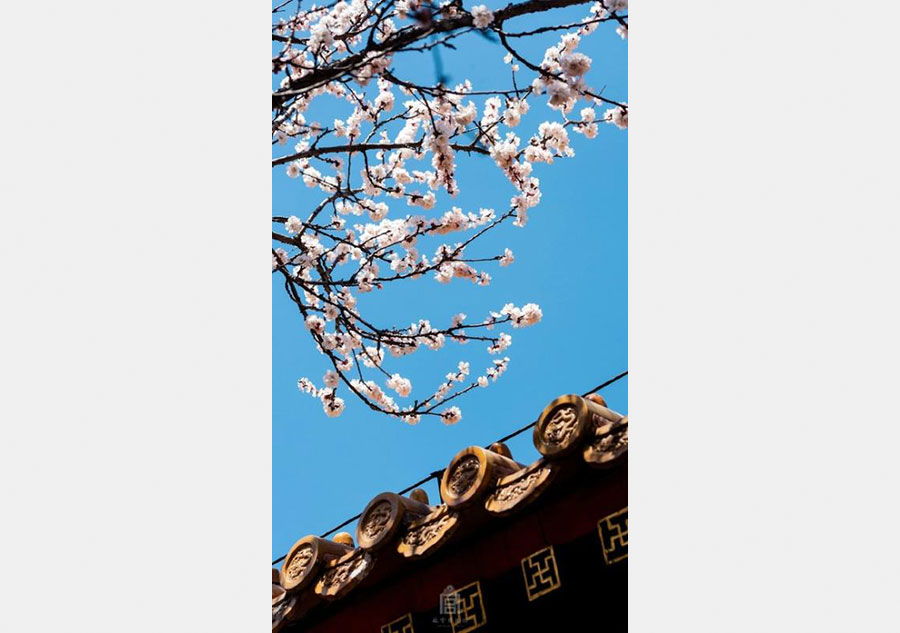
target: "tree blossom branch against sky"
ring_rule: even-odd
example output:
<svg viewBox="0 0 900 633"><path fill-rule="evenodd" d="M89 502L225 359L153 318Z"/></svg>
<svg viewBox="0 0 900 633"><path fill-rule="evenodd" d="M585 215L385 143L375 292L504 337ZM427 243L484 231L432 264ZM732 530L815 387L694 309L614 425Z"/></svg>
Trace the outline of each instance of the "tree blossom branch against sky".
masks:
<svg viewBox="0 0 900 633"><path fill-rule="evenodd" d="M583 390L627 368L626 267L627 27L626 6L606 15L597 3L542 0L508 5L450 5L449 15L418 6L381 3L372 11L393 22L386 37L357 26L310 51L316 25L336 12L360 11L365 5L331 5L302 24L296 22L296 2L276 12L273 151L273 433L276 555L297 538L298 520L310 531L323 530L358 511L377 491L400 488L443 464L466 443L484 444L533 419L546 403L558 395ZM378 474L375 491L342 473L336 459L366 466ZM374 76L361 53L371 40L381 53L390 47L390 63ZM605 394L614 408L627 413L625 380ZM391 424L385 412L408 422L432 418L456 426ZM328 471L329 485L312 489L307 482ZM513 450L533 450L524 435L510 443ZM331 508L320 517L305 516L309 508ZM329 425L323 411L341 416Z"/></svg>
<svg viewBox="0 0 900 633"><path fill-rule="evenodd" d="M597 137L598 120L626 129L628 113L624 100L607 97L587 79L592 59L576 49L587 36L627 36L627 1L525 0L494 11L483 4L467 8L457 1L435 5L415 0L379 1L356 0L317 7L286 5L276 9L274 74L281 78L273 94L274 167L319 194L318 201L274 215L272 268L281 278L317 348L332 364L319 380L303 377L297 382L300 390L319 399L327 416L340 416L346 404L339 391L350 392L372 409L415 425L426 415L454 425L463 414L452 400L499 379L511 362L504 353L513 341L506 329L536 325L543 315L538 303L508 304L473 318L460 311L435 324L409 311L410 326L375 322L358 303L360 295L426 277L443 284L471 282L484 287L491 283L490 265L508 266L516 260L509 247L495 254L479 252L481 237L505 223L522 228L541 199L540 179L532 174L536 163L552 164L574 156L568 131L590 138ZM394 360L425 348L438 351L448 343L479 343L495 358L479 372L472 372L469 362L460 360L429 395L412 396L412 381L394 370ZM499 43L495 64L505 68L505 81L476 86L469 79L449 84L442 63L446 54L477 36ZM510 195L497 194L474 210L452 204L464 185L457 176L458 160L479 161L499 169L508 180ZM557 40L544 50L542 59L532 58L520 43L549 33ZM436 72L429 83L409 72L426 51L432 54ZM522 120L534 102L552 117L532 129ZM582 19L568 24L558 12L566 7L585 5ZM515 22L524 15L541 17L541 28L522 31ZM329 117L323 121L313 118L320 103ZM595 106L606 107L599 118Z"/></svg>

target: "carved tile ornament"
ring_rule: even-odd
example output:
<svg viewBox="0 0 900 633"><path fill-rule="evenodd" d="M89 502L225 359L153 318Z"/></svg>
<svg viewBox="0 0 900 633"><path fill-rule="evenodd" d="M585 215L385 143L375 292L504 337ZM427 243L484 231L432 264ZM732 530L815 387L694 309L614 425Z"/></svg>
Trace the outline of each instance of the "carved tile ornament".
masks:
<svg viewBox="0 0 900 633"><path fill-rule="evenodd" d="M289 615L290 612L296 601L296 597L290 596L281 596L283 597L272 604L272 627L275 631Z"/></svg>
<svg viewBox="0 0 900 633"><path fill-rule="evenodd" d="M462 496L476 481L480 466L480 461L476 455L468 455L456 462L449 476L448 483L449 490L458 496Z"/></svg>
<svg viewBox="0 0 900 633"><path fill-rule="evenodd" d="M363 534L368 538L373 540L384 531L388 524L392 515L392 507L390 502L386 500L382 500L373 507L366 515L361 529Z"/></svg>
<svg viewBox="0 0 900 633"><path fill-rule="evenodd" d="M492 513L504 513L510 511L532 497L536 497L548 482L552 473L550 464L546 464L534 469L525 469L513 475L501 478L496 487L488 496L485 501L485 508Z"/></svg>
<svg viewBox="0 0 900 633"><path fill-rule="evenodd" d="M560 578L555 558L553 547L551 546L540 550L522 559L521 563L523 572L528 599L531 601L556 589L561 585Z"/></svg>
<svg viewBox="0 0 900 633"><path fill-rule="evenodd" d="M628 428L625 426L597 439L591 443L594 448L600 452L613 454L619 452L628 447Z"/></svg>
<svg viewBox="0 0 900 633"><path fill-rule="evenodd" d="M628 534L628 507L605 517L598 521L598 530L602 545L604 560L607 566L627 558Z"/></svg>
<svg viewBox="0 0 900 633"><path fill-rule="evenodd" d="M623 416L611 410L604 408L600 410L602 414L595 411L591 411L591 419L590 428L592 433L598 436L607 433L614 428L623 423L627 423L627 416Z"/></svg>
<svg viewBox="0 0 900 633"><path fill-rule="evenodd" d="M565 405L558 408L544 427L542 435L546 443L550 445L560 445L577 430L578 416L576 408L572 405Z"/></svg>
<svg viewBox="0 0 900 633"><path fill-rule="evenodd" d="M285 574L290 581L295 581L302 577L306 572L314 557L314 551L312 545L304 545L297 550L285 569Z"/></svg>
<svg viewBox="0 0 900 633"><path fill-rule="evenodd" d="M593 437L586 445L583 454L585 461L598 466L609 466L628 451L628 421L627 416L612 422L606 420L593 424Z"/></svg>
<svg viewBox="0 0 900 633"><path fill-rule="evenodd" d="M589 426L591 422L591 415L597 405L577 395L571 394L558 397L545 407L533 431L533 441L535 446L542 455L553 458L559 458L572 452L582 443L589 431Z"/></svg>
<svg viewBox="0 0 900 633"><path fill-rule="evenodd" d="M372 558L358 549L346 559L327 569L321 576L315 587L315 592L326 597L333 597L354 586L362 580L372 567Z"/></svg>
<svg viewBox="0 0 900 633"><path fill-rule="evenodd" d="M446 506L439 506L434 512L412 522L409 527L402 535L399 541L397 549L403 556L413 558L424 555L435 548L453 533L458 523L458 515Z"/></svg>
<svg viewBox="0 0 900 633"><path fill-rule="evenodd" d="M483 598L480 587L480 583L476 581L456 591L455 608L450 620L453 633L467 633L480 628L487 623Z"/></svg>

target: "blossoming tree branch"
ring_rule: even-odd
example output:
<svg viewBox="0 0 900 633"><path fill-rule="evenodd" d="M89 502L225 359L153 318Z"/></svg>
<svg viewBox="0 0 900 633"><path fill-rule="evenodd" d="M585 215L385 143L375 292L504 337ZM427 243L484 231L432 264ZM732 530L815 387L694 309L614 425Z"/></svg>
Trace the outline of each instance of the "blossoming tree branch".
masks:
<svg viewBox="0 0 900 633"><path fill-rule="evenodd" d="M294 0L275 7L273 70L281 83L273 93L273 144L284 147L272 164L320 193L320 201L312 207L273 217L273 274L279 274L316 347L332 364L319 383L301 377L298 387L321 400L326 415L340 416L346 404L340 393L351 394L375 410L414 424L424 416L437 416L447 425L459 421L462 412L451 402L471 390L497 380L508 367L509 329L533 325L542 317L538 304L504 305L497 311L472 319L460 312L437 325L421 318L404 327L377 323L357 307L358 295L424 277L446 284L456 279L489 286L491 265L508 266L515 260L509 249L491 255L475 254L472 246L488 232L505 223L524 228L530 211L541 199L540 181L532 175L533 165L573 156L569 131L593 139L603 122L627 129L628 104L604 94L589 77L592 59L577 50L582 39L596 32L627 38L627 0L525 0L494 10L453 0L436 4L418 0L343 0L316 7ZM432 83L414 79L401 53L426 52L436 55L459 44L461 38L481 36L498 43L497 63L508 65L509 82L501 86L474 86L468 80L450 87L439 73ZM411 381L389 367L398 358L425 348L436 351L448 343L480 342L494 359L475 377L468 362L459 362L431 394L413 398ZM511 184L508 202L497 200L500 208L436 209L438 191L454 197L461 186L456 177L457 160L480 160L497 167ZM550 34L555 41L538 60L521 53L523 41ZM545 109L547 119L531 130L516 129L531 106ZM341 114L329 124L308 120L316 102L328 99L329 112ZM569 22L559 19L560 10L583 4L583 18ZM544 20L541 26L524 30L515 24L525 15ZM429 238L439 240L433 254L418 251Z"/></svg>

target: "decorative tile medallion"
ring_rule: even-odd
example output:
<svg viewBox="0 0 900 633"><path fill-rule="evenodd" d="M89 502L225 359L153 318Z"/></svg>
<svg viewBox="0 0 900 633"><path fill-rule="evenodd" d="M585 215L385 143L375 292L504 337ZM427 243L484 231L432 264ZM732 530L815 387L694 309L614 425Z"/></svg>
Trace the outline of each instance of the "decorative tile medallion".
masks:
<svg viewBox="0 0 900 633"><path fill-rule="evenodd" d="M415 633L411 616L412 615L408 613L400 618L382 626L381 629L381 633Z"/></svg>
<svg viewBox="0 0 900 633"><path fill-rule="evenodd" d="M476 581L459 589L455 593L456 597L454 613L451 614L450 620L453 633L467 633L483 626L487 622L481 590L480 583Z"/></svg>
<svg viewBox="0 0 900 633"><path fill-rule="evenodd" d="M560 586L560 580L552 545L535 552L521 561L528 601L532 601L539 597L552 591Z"/></svg>
<svg viewBox="0 0 900 633"><path fill-rule="evenodd" d="M604 559L607 565L612 564L627 558L628 534L628 516L627 507L598 521L598 530L602 544Z"/></svg>

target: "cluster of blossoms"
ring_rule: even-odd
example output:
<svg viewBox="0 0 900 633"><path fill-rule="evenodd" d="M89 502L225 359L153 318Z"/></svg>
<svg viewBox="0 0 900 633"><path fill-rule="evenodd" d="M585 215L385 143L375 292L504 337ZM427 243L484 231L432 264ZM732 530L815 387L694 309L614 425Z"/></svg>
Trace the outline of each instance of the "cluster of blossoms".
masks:
<svg viewBox="0 0 900 633"><path fill-rule="evenodd" d="M507 305L480 321L459 313L443 328L421 319L404 328L374 325L357 306L358 295L383 289L390 282L427 277L446 285L463 279L485 287L493 280L485 265L509 266L516 260L509 248L494 256L469 255L475 240L508 220L520 228L528 222L528 211L540 203L542 192L533 168L574 156L569 131L594 139L601 123L627 129L627 104L604 97L586 81L593 61L577 47L605 21L617 27L623 38L627 36L627 0L599 0L580 23L549 28L548 32L565 31L537 63L526 59L511 43L532 34L509 31L510 7L493 11L480 4L465 10L459 2L427 3L416 0L375 3L368 0L340 0L334 4L302 10L277 22L272 31L278 50L272 65L280 80L274 94L273 143L291 148L272 163L320 195L319 202L302 214L274 217L272 270L283 276L286 292L298 308L317 349L332 362L319 387L305 377L298 382L299 389L321 400L325 413L335 418L345 409L337 390L347 390L376 410L413 424L429 414L449 425L460 421L459 407L437 408L474 388L487 386L507 370L509 358L495 359L481 376L469 377L469 363L462 360L430 396L405 404L394 400L412 398L412 382L384 365L423 348L439 350L448 342L482 341L490 354L500 354L512 344L510 333L494 330L500 326L527 327L542 320L538 304ZM499 38L514 80L511 89L475 90L468 80L448 88L440 77L433 86L399 77L394 64L400 52L447 48L453 39L478 29ZM458 195L457 163L460 155L491 162L513 188L506 209L439 207L439 197ZM311 106L321 96L347 104L345 113L325 124L311 119ZM540 122L529 132L523 129L535 102L544 99L556 118ZM527 13L552 12L552 8L526 0ZM584 0L563 0L563 6L581 4ZM517 80L523 69L534 77ZM594 107L607 107L601 116ZM444 33L436 42L431 34Z"/></svg>
<svg viewBox="0 0 900 633"><path fill-rule="evenodd" d="M312 382L305 378L301 378L298 382L298 387L301 391L318 398L322 401L324 413L330 417L337 417L343 412L344 406L344 400L336 395L335 389L337 382L335 377L334 385L318 389ZM335 372L327 372L333 374L336 376Z"/></svg>

